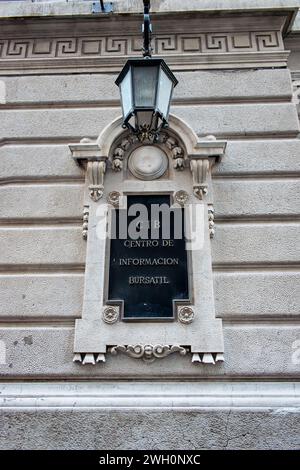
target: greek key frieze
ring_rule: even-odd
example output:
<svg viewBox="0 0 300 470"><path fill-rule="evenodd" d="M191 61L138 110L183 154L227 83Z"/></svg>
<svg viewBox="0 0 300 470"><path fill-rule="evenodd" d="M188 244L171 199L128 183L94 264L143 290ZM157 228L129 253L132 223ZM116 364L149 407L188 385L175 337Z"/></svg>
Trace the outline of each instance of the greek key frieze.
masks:
<svg viewBox="0 0 300 470"><path fill-rule="evenodd" d="M114 57L135 56L141 49L141 38L137 36L87 36L83 37L37 38L0 39L0 59L4 60L11 59L91 57ZM198 54L244 52L267 52L271 50L284 50L282 39L279 31L263 31L261 32L215 33L167 34L153 36L153 42L154 54L169 56L177 54Z"/></svg>

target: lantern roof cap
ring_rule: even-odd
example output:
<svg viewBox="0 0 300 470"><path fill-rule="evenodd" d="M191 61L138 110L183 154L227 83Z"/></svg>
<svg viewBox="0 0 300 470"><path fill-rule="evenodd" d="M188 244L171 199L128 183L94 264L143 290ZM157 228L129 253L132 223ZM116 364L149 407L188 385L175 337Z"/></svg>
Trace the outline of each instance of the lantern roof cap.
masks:
<svg viewBox="0 0 300 470"><path fill-rule="evenodd" d="M146 58L134 58L127 60L127 61L117 78L115 82L116 85L119 86L131 66L141 66L145 67L150 66L161 66L161 67L173 83L175 88L178 83L178 81L164 60L160 58L144 57Z"/></svg>

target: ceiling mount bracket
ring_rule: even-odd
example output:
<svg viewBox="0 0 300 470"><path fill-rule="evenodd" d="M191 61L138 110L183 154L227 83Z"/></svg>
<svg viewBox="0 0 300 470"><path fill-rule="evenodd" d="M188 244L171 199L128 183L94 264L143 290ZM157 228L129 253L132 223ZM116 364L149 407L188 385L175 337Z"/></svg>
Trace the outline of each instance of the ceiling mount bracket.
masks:
<svg viewBox="0 0 300 470"><path fill-rule="evenodd" d="M105 13L109 13L113 12L113 3L111 2L104 3L103 0L101 0L93 2L92 7L92 13L94 14Z"/></svg>

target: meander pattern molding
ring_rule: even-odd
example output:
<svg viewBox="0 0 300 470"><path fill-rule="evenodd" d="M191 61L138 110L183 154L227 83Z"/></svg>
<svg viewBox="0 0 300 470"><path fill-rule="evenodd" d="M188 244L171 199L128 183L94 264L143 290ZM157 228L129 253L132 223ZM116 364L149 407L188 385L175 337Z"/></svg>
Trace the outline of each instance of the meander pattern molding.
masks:
<svg viewBox="0 0 300 470"><path fill-rule="evenodd" d="M170 65L178 69L212 68L247 67L257 64L269 67L286 67L288 52L283 47L282 31L287 17L270 15L252 17L240 15L237 21L231 16L211 19L205 18L199 13L178 19L170 17L167 22L164 16L157 15L152 42L153 54L167 59ZM142 48L142 39L137 30L138 26L135 20L128 24L121 16L118 25L118 35L112 30L104 17L96 22L94 18L87 20L57 20L54 25L52 20L48 22L36 20L37 27L33 37L29 37L25 26L19 28L18 39L10 25L4 26L0 35L0 69L9 73L46 73L51 69L56 72L70 70L77 74L83 67L86 72L98 69L113 71L118 71L126 58L139 56ZM56 37L53 37L53 27L57 30Z"/></svg>
<svg viewBox="0 0 300 470"><path fill-rule="evenodd" d="M128 169L128 159L133 151L137 151L143 144L122 129L122 119L118 118L105 128L96 141L84 139L78 144L69 144L73 158L86 169L86 179L84 197L84 216L83 235L87 240L87 248L82 319L76 320L74 349L74 362L84 365L91 364L104 363L108 353L115 357L118 353L126 355L134 359L141 359L148 363L165 358L176 353L183 356L189 356L194 364L215 364L224 360L222 320L215 318L211 253L211 239L214 234L214 215L211 185L211 167L221 159L225 152L226 142L217 140L212 135L200 140L186 123L171 114L169 121L169 128L161 134L159 141L155 143L145 142L146 146L152 145L164 151L168 159L168 168L165 174L151 181L138 179ZM198 210L197 214L201 244L197 249L189 252L191 278L190 283L191 296L188 302L173 301L175 312L175 320L161 322L151 321L123 321L119 304L111 301L107 304L107 289L109 258L109 237L99 237L97 226L100 208L103 227L108 223L108 213L118 207L121 201L126 204L126 194L144 194L170 194L173 202L187 211L194 207Z"/></svg>
<svg viewBox="0 0 300 470"><path fill-rule="evenodd" d="M59 58L64 58L100 56L116 56L120 57L129 56L136 56L141 50L143 44L139 35L133 37L119 36L112 37L96 36L56 38L10 39L0 39L0 59ZM153 44L154 54L160 55L162 54L203 53L216 52L223 53L244 51L251 52L260 52L283 49L282 39L279 31L260 31L245 33L220 33L216 32L196 34L166 34L153 36Z"/></svg>

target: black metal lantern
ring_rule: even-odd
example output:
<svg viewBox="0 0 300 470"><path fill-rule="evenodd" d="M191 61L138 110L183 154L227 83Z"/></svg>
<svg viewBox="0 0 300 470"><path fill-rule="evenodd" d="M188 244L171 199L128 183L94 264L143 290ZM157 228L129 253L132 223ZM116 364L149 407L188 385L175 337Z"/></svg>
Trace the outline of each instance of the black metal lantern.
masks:
<svg viewBox="0 0 300 470"><path fill-rule="evenodd" d="M158 59L147 58L143 59L134 59L128 60L116 81L120 89L124 121L123 125L139 136L143 140L147 137L155 136L161 128L167 125L170 105L173 89L178 84L177 80L168 67L163 59Z"/></svg>
<svg viewBox="0 0 300 470"><path fill-rule="evenodd" d="M156 139L160 130L167 126L170 104L174 87L178 84L177 80L163 59L151 58L151 48L150 44L151 32L151 27L149 15L150 2L144 1L144 24L143 28L144 36L144 59L129 59L115 82L118 86L120 90L123 114L123 127L129 128L140 140L151 139Z"/></svg>

